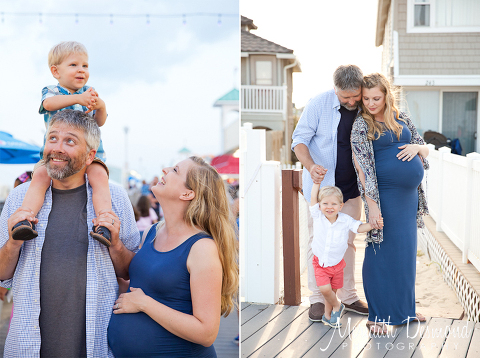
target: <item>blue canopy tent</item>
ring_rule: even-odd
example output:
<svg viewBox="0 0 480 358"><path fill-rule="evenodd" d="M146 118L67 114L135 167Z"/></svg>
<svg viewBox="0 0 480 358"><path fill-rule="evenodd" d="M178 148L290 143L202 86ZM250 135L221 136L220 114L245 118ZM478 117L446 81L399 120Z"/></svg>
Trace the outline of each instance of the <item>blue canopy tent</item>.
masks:
<svg viewBox="0 0 480 358"><path fill-rule="evenodd" d="M13 136L6 132L0 131L0 164L27 164L39 162L40 156L39 158L40 147L26 143L14 138Z"/></svg>

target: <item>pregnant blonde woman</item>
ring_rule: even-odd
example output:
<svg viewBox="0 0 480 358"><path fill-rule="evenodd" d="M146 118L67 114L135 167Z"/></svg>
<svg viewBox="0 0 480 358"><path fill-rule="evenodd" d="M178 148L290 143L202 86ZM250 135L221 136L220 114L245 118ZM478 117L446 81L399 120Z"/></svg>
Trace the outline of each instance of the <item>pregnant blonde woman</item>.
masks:
<svg viewBox="0 0 480 358"><path fill-rule="evenodd" d="M371 333L382 334L388 332L385 324L400 325L414 319L425 320L423 316L415 314L415 288L417 237L417 226L423 226L421 215L427 213L427 206L421 184L427 164L425 159L429 150L410 119L395 106L395 96L387 79L378 72L364 77L362 91L362 108L360 116L354 122L351 137L353 155L358 178L358 183L365 208L367 220L376 230L367 233L367 245L363 267L363 282L369 310L367 326ZM378 224L383 217L383 230Z"/></svg>

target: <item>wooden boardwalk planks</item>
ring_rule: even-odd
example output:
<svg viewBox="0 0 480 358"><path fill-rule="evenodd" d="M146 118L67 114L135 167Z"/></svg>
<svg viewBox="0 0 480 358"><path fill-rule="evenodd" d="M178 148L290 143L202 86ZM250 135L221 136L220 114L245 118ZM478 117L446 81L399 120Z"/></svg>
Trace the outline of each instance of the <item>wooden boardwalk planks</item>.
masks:
<svg viewBox="0 0 480 358"><path fill-rule="evenodd" d="M480 323L476 323L474 330L472 334L472 337L468 352L466 358L475 358L480 357Z"/></svg>
<svg viewBox="0 0 480 358"><path fill-rule="evenodd" d="M389 335L379 337L369 335L365 325L367 317L348 312L342 316L342 328L334 330L320 322L312 323L308 318L308 306L276 306L244 304L242 314L247 309L248 319L242 318L242 334L241 355L246 358L266 358L270 357L285 358L311 358L315 357L348 358L475 358L480 357L480 323L442 318L428 318L426 323L411 322L407 325L389 327Z"/></svg>
<svg viewBox="0 0 480 358"><path fill-rule="evenodd" d="M418 322L411 322L407 325L401 326L394 326L398 330L394 333L396 337L390 346L387 342L386 344L381 346L382 350L386 352L384 358L403 358L410 357L413 355L418 344L422 338L422 333L424 329L428 324L430 322L430 318L427 318L427 322L420 323Z"/></svg>
<svg viewBox="0 0 480 358"><path fill-rule="evenodd" d="M242 343L249 351L254 353L248 356L253 358L262 357L271 357L275 356L287 346L312 324L306 317L305 313L308 314L308 310L306 307L296 306L284 311L271 322L255 333L256 336L260 335L262 337L257 340L250 339ZM257 348L250 349L250 343L256 341Z"/></svg>

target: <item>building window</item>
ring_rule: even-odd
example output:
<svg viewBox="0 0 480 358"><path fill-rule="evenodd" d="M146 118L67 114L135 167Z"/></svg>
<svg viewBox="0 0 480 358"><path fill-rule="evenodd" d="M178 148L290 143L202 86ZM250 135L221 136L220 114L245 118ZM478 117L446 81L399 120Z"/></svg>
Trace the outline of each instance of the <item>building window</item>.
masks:
<svg viewBox="0 0 480 358"><path fill-rule="evenodd" d="M423 136L424 131L434 131L438 132L440 125L439 120L440 110L439 112L440 104L440 91L424 91L406 90L405 97L407 104L406 110L416 127L419 134Z"/></svg>
<svg viewBox="0 0 480 358"><path fill-rule="evenodd" d="M415 27L424 26L430 26L430 2L426 0L415 0L414 7L414 25Z"/></svg>
<svg viewBox="0 0 480 358"><path fill-rule="evenodd" d="M256 61L255 63L256 85L273 85L273 66L272 61Z"/></svg>
<svg viewBox="0 0 480 358"><path fill-rule="evenodd" d="M480 26L480 1L476 0L457 0L453 1L445 0L436 0L436 12L435 16L436 20L436 27L457 27Z"/></svg>
<svg viewBox="0 0 480 358"><path fill-rule="evenodd" d="M463 149L462 154L470 153L478 149L477 140L477 134L478 102L479 92L469 92L453 91L447 88L436 90L405 90L405 97L407 105L406 111L415 125L419 134L423 136L426 131L430 131L439 132L451 140L458 139Z"/></svg>
<svg viewBox="0 0 480 358"><path fill-rule="evenodd" d="M477 147L476 143L477 123L477 114L478 92L443 92L442 128L442 133L447 137L452 139L459 139L462 149L462 154L464 155L468 153L474 152Z"/></svg>
<svg viewBox="0 0 480 358"><path fill-rule="evenodd" d="M408 0L407 21L407 32L480 32L480 0Z"/></svg>

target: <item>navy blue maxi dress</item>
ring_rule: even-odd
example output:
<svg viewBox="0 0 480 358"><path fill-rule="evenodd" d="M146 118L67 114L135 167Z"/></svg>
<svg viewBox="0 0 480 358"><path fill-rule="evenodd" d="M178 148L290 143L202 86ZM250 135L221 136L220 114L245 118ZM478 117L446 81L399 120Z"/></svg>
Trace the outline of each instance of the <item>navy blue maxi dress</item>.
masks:
<svg viewBox="0 0 480 358"><path fill-rule="evenodd" d="M130 287L140 288L149 296L171 308L187 314L193 314L190 286L190 275L186 266L186 262L192 245L202 238L211 237L204 233L194 235L174 249L167 252L160 252L155 249L153 240L156 234L156 225L153 225L147 235L144 244L140 250L133 258L129 266L130 280ZM185 340L171 333L143 312L131 314L112 314L108 329L108 342L115 357L154 357L177 358L217 358L214 346L206 347Z"/></svg>
<svg viewBox="0 0 480 358"><path fill-rule="evenodd" d="M369 244L366 249L362 272L365 293L369 309L368 321L387 322L393 325L403 324L415 317L415 285L417 241L417 224L416 217L418 205L418 193L417 189L423 178L424 171L422 162L418 155L410 161L402 161L395 157L401 150L397 147L410 143L411 134L407 126L403 122L397 121L403 128L399 141L393 132L386 130L382 136L373 142L376 172L380 199L381 214L384 220L383 240L381 244Z"/></svg>

